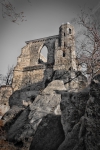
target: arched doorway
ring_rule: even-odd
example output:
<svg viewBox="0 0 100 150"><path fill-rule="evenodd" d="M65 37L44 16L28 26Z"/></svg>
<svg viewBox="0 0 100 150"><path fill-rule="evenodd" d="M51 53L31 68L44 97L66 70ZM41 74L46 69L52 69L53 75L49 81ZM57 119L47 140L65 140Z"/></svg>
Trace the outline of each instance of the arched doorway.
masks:
<svg viewBox="0 0 100 150"><path fill-rule="evenodd" d="M48 51L47 47L45 46L44 45L40 51L39 59L39 63L44 64L46 64L47 63Z"/></svg>

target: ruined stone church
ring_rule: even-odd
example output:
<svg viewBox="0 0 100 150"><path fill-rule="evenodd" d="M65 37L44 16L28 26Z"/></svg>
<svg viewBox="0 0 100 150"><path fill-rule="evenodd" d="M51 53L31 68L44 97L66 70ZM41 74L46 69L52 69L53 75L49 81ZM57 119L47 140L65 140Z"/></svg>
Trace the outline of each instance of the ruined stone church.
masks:
<svg viewBox="0 0 100 150"><path fill-rule="evenodd" d="M67 24L62 24L59 28L59 34L57 35L47 37L33 40L28 41L24 42L26 43L26 46L22 48L20 56L17 59L17 64L15 68L14 69L13 83L12 86L14 90L20 89L26 86L26 85L36 83L43 80L45 72L46 69L49 76L50 75L50 71L48 70L59 70L63 69L67 71L71 68L75 70L77 69L76 62L75 49L75 45L74 34L75 34L73 26L69 23L65 23ZM47 61L46 59L41 53L41 51L44 46L46 46L48 51L47 57Z"/></svg>

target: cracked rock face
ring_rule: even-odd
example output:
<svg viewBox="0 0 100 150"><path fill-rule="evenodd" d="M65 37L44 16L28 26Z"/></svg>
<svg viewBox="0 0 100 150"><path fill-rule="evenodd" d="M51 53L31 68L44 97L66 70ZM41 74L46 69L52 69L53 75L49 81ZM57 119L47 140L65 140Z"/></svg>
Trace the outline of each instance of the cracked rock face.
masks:
<svg viewBox="0 0 100 150"><path fill-rule="evenodd" d="M100 80L99 76L94 78L90 85L86 88L85 89L78 92L73 91L73 92L66 91L65 84L64 86L64 81L60 80L55 80L49 83L45 89L41 91L31 104L28 105L30 106L25 107L17 106L13 105L9 111L4 115L3 119L5 120L7 131L7 137L9 141L13 141L17 143L19 142L23 142L23 139L26 140L25 143L28 143L26 139L30 139L28 145L30 145L31 144L30 150L42 150L40 149L47 150L100 150ZM31 142L32 139L32 143Z"/></svg>
<svg viewBox="0 0 100 150"><path fill-rule="evenodd" d="M87 90L76 93L74 93L62 92L62 98L60 108L61 106L61 120L63 127L65 135L65 139L61 145L59 146L58 150L99 150L100 148L100 95L99 97L100 91L100 83L98 82L95 83L94 81L90 83L90 88Z"/></svg>
<svg viewBox="0 0 100 150"><path fill-rule="evenodd" d="M42 118L48 114L54 114L59 115L61 114L60 107L61 98L61 94L58 94L54 91L57 90L65 90L65 88L63 82L64 81L56 80L54 81L53 81L42 91L41 95L38 95L34 101L33 104L30 105L30 109L31 111L29 115L30 123L34 123L35 121L35 131Z"/></svg>
<svg viewBox="0 0 100 150"><path fill-rule="evenodd" d="M41 92L35 99L32 104L25 108L16 106L12 106L12 108L4 115L3 119L4 119L6 124L5 127L7 131L7 137L9 141L12 141L17 143L21 141L23 141L23 139L28 138L34 136L35 132L36 131L38 126L44 117L49 114L61 115L60 105L61 99L61 94L57 94L56 91L57 90L61 91L66 89L64 86L64 85L63 81L58 80L54 80L56 81L53 81L42 91Z"/></svg>
<svg viewBox="0 0 100 150"><path fill-rule="evenodd" d="M80 93L73 93L63 92L62 94L62 98L60 106L61 110L61 120L63 127L65 135L65 139L63 143L62 143L58 149L59 150L74 150L75 147L79 147L79 135L81 128L81 123L80 121L83 116L84 116L85 112L86 104L89 97L88 93L84 92L82 93L78 92Z"/></svg>
<svg viewBox="0 0 100 150"><path fill-rule="evenodd" d="M89 149L94 150L99 150L100 148L100 82L96 83L93 81L90 85L90 95L89 99L87 103L85 114L84 122L85 126L84 127L86 132L84 140L85 141L86 149L89 150L87 149L91 150Z"/></svg>

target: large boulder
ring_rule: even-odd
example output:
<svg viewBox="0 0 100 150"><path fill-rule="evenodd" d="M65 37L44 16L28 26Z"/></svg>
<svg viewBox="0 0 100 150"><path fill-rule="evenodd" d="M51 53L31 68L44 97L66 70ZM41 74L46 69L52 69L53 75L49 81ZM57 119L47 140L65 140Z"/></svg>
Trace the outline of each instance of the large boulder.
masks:
<svg viewBox="0 0 100 150"><path fill-rule="evenodd" d="M5 125L4 124L4 128L7 133L6 137L9 142L13 142L17 147L26 147L30 148L29 147L31 143L32 137L35 132L32 126L33 125L29 123L29 118L28 120L29 111L30 113L29 107L25 108L16 106L14 106L2 117L4 118L2 118Z"/></svg>
<svg viewBox="0 0 100 150"><path fill-rule="evenodd" d="M22 129L21 129L27 122L27 120L29 112L26 108L26 110L24 110L16 120L14 123L15 124L12 124L9 131L8 132L8 138L11 142L12 141L16 138L17 140L19 137L17 139L18 134L19 136L19 131L20 133Z"/></svg>
<svg viewBox="0 0 100 150"><path fill-rule="evenodd" d="M47 116L43 117L42 121L41 122L38 127L33 139L30 147L30 150L57 150L59 146L63 141L65 137L64 134L64 133L61 122L61 116L57 115L48 114Z"/></svg>
<svg viewBox="0 0 100 150"><path fill-rule="evenodd" d="M41 93L41 95L38 95L34 101L30 106L30 110L31 110L29 115L30 123L33 123L34 125L34 130L36 130L38 125L42 119L42 118L48 114L54 114L59 115L61 114L60 107L61 98L61 94L57 94L56 91L56 90L63 91L61 90L66 90L66 87L65 89L63 81L58 80L54 80L56 81L53 81L50 83L48 85Z"/></svg>
<svg viewBox="0 0 100 150"><path fill-rule="evenodd" d="M43 89L43 82L38 82L27 86L24 88L23 89L14 91L12 95L11 95L9 99L9 103L10 107L15 106L13 105L19 106L17 107L23 106L23 100L25 100L27 102L33 102L36 96L40 93L41 89Z"/></svg>
<svg viewBox="0 0 100 150"><path fill-rule="evenodd" d="M80 71L76 71L72 69L73 70L69 70L67 71L63 69L62 70L58 70L54 71L53 78L53 80L62 80L63 81L67 91L76 91L76 92L80 91L85 88L86 88L87 84L87 79Z"/></svg>
<svg viewBox="0 0 100 150"><path fill-rule="evenodd" d="M7 130L9 130L9 128L15 121L20 115L23 111L25 109L22 107L14 106L11 108L3 115L2 119L4 122L6 131Z"/></svg>
<svg viewBox="0 0 100 150"><path fill-rule="evenodd" d="M60 106L62 114L61 112L61 120L65 134L65 139L63 143L62 143L58 149L59 150L75 150L73 149L79 145L79 134L81 126L81 125L80 121L83 116L84 116L87 102L89 97L89 93L87 91L87 90L83 92L73 93L75 92L62 92L62 98ZM79 149L82 150L84 149Z"/></svg>
<svg viewBox="0 0 100 150"><path fill-rule="evenodd" d="M90 149L93 150L99 150L100 148L100 75L97 75L94 80L94 81L91 82L90 87L90 96L88 101L87 104L84 117L84 125L85 125L83 129L86 131L85 134L84 138L84 142L86 147L86 150Z"/></svg>
<svg viewBox="0 0 100 150"><path fill-rule="evenodd" d="M29 91L25 89L21 89L23 90L18 90L13 93L10 97L9 99L9 103L10 107L13 107L14 105L19 107L22 106L23 108L24 104L23 106L23 100L25 100L27 102L33 102L35 98L40 92L39 89L37 92L36 90L30 91L29 89Z"/></svg>
<svg viewBox="0 0 100 150"><path fill-rule="evenodd" d="M61 109L61 120L63 127L65 135L65 139L63 143L59 146L58 150L85 150L99 150L100 148L100 120L99 122L100 116L100 85L99 78L97 77L95 77L91 83L89 87L80 92L76 93L74 93L62 92L62 98L60 107Z"/></svg>

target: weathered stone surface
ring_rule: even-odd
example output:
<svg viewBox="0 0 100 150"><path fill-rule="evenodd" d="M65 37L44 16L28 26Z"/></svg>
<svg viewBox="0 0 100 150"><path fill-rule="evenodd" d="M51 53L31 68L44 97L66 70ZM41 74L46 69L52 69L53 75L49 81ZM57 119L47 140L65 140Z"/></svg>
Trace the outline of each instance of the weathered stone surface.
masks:
<svg viewBox="0 0 100 150"><path fill-rule="evenodd" d="M90 85L90 95L89 100L88 100L86 109L83 122L84 126L83 125L83 130L87 131L85 132L85 136L84 141L86 146L86 150L90 149L93 150L99 150L100 148L100 74L98 77L98 74L95 78L96 81L98 81L98 83L96 83L93 81Z"/></svg>
<svg viewBox="0 0 100 150"><path fill-rule="evenodd" d="M53 80L54 71L52 67L51 68L47 68L44 72L43 84L44 88Z"/></svg>
<svg viewBox="0 0 100 150"><path fill-rule="evenodd" d="M85 90L78 93L70 93L64 92L62 93L61 110L62 114L61 116L61 120L65 134L65 139L58 149L59 150L85 150L99 150L100 148L100 133L99 135L100 129L100 120L99 122L100 116L100 95L99 97L100 91L100 83L96 76L93 82L89 85L91 86L85 89Z"/></svg>
<svg viewBox="0 0 100 150"><path fill-rule="evenodd" d="M1 104L3 105L0 105L0 118L2 118L2 116L11 108L9 106L5 105Z"/></svg>
<svg viewBox="0 0 100 150"><path fill-rule="evenodd" d="M58 116L49 114L47 116L43 117L42 121L41 122L38 127L33 139L32 144L31 142L30 150L57 150L60 144L63 142L64 138L64 133L61 123L61 116L57 115Z"/></svg>
<svg viewBox="0 0 100 150"><path fill-rule="evenodd" d="M27 126L28 120L29 111L28 108L26 109L23 111L22 112L20 115L21 116L18 116L13 124L11 125L7 135L7 139L10 141L20 141L23 139L23 135L24 133L24 138L26 134L28 136L28 132L30 132ZM33 129L31 132L33 133ZM26 130L26 133L25 132Z"/></svg>
<svg viewBox="0 0 100 150"><path fill-rule="evenodd" d="M55 90L60 90L58 91L66 90L65 85L64 87L64 82L61 80L55 80L50 83L48 85L43 91L42 93L45 94L56 93Z"/></svg>
<svg viewBox="0 0 100 150"><path fill-rule="evenodd" d="M52 113L50 114L54 114L58 115L61 114L60 108L61 94L58 94L54 91L57 90L65 90L65 88L63 82L64 81L56 80L48 84L48 86L42 91L41 95L38 95L34 101L33 104L30 105L30 109L31 111L29 115L30 123L33 123L34 125L34 130L36 130L38 125L44 116L47 116L45 115Z"/></svg>
<svg viewBox="0 0 100 150"><path fill-rule="evenodd" d="M53 76L53 80L63 80L64 84L66 88L66 90L70 92L71 91L75 91L73 92L77 91L76 92L80 91L86 87L87 85L87 78L83 75L82 74L80 71L76 71L72 69L73 70L69 70L67 71L63 69L59 70L54 71Z"/></svg>
<svg viewBox="0 0 100 150"><path fill-rule="evenodd" d="M61 120L65 134L65 140L59 148L58 150L66 150L66 149L70 150L74 150L74 148L78 146L79 142L79 134L81 126L80 120L83 115L84 117L86 107L86 103L87 103L89 97L89 93L86 91L77 93L72 92L74 93L64 92L62 94L62 99L60 107L61 109L62 114L61 116Z"/></svg>
<svg viewBox="0 0 100 150"><path fill-rule="evenodd" d="M12 87L9 85L3 85L1 86L0 87L0 118L8 111L10 107L9 106L9 97L11 96L12 92Z"/></svg>
<svg viewBox="0 0 100 150"><path fill-rule="evenodd" d="M24 109L24 108L16 106L13 106L13 107L8 110L10 111L8 111L4 114L2 118L4 121L6 130L9 130L9 128L15 121L17 117L18 119L18 115L19 117L20 115Z"/></svg>
<svg viewBox="0 0 100 150"><path fill-rule="evenodd" d="M9 104L11 108L13 105L19 106L23 106L23 100L25 100L27 102L33 102L33 101L38 94L40 93L41 89L43 89L42 84L43 86L43 82L37 82L39 83L35 83L29 86L27 86L24 88L20 90L18 90L14 92L13 93L10 97L9 100Z"/></svg>
<svg viewBox="0 0 100 150"><path fill-rule="evenodd" d="M14 146L21 147L25 147L26 150L30 150L29 149L32 139L32 137L35 131L34 130L32 126L33 125L29 123L29 121L28 116L30 111L28 106L25 110L25 108L22 108L17 106L13 106L3 117L2 120L4 123L4 128L7 133L6 135L6 139L9 141L14 143L16 145Z"/></svg>
<svg viewBox="0 0 100 150"><path fill-rule="evenodd" d="M74 33L75 35L74 29L72 25L68 23L61 25L59 29L59 34L57 35L52 36L44 38L28 41L26 42L26 46L23 47L21 51L21 55L17 58L17 64L15 68L14 69L14 73L12 86L14 90L14 91L20 89L21 89L27 85L32 85L30 84L36 83L42 81L45 75L45 71L46 71L48 75L48 69L52 67L54 71L55 70L58 70L63 69L67 71L71 68L77 70L76 63L75 46ZM44 46L48 47L47 48L48 53L47 56L47 61L46 63L46 59L43 58L41 54L41 51ZM72 32L67 32L70 30Z"/></svg>
<svg viewBox="0 0 100 150"><path fill-rule="evenodd" d="M0 105L3 105L1 104L9 106L9 98L11 95L13 91L12 92L12 88L11 85L4 85L0 86Z"/></svg>
<svg viewBox="0 0 100 150"><path fill-rule="evenodd" d="M66 91L66 89L62 80L55 80L49 83L45 89L41 91L41 92L35 99L32 104L31 104L25 108L17 106L14 109L14 105L8 112L8 114L6 113L3 118L6 122L5 127L6 128L8 132L7 136L9 140L18 143L22 142L23 143L27 143L26 141L33 137L33 141L31 145L30 150L32 149L39 150L43 149L43 150L47 149L54 150L99 150L100 148L100 120L99 122L100 116L100 87L99 76L95 77L89 86L83 90L79 92L72 92ZM62 134L58 124L60 123L60 119L59 115L61 114L61 122L63 129L65 137L60 138L59 137L57 141L56 139L58 136L56 136ZM30 145L31 141L30 142L29 140L28 145Z"/></svg>
<svg viewBox="0 0 100 150"><path fill-rule="evenodd" d="M64 84L63 81L57 80L55 80L48 84L48 86L37 96L33 102L34 103L29 104L29 107L27 104L27 107L23 107L18 105L14 105L16 104L14 101L14 104L8 112L4 115L3 120L5 120L5 128L7 131L7 137L9 141L12 141L16 143L21 142L23 143L24 141L24 139L28 139L34 135L36 131L38 126L42 120L44 116L48 115L46 114L51 114L60 115L61 113L60 108L61 94L57 94L55 91L55 90L59 90L60 91L65 90ZM27 103L26 101L25 103Z"/></svg>

